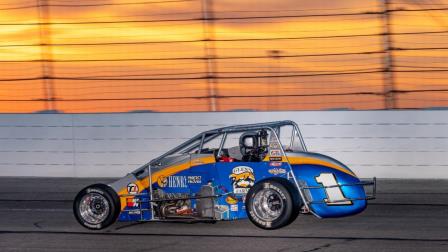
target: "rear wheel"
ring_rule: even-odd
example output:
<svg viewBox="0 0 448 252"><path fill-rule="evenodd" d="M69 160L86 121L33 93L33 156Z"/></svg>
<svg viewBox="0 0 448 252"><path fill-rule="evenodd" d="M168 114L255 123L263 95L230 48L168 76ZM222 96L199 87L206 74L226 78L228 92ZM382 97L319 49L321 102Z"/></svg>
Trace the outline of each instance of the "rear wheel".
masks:
<svg viewBox="0 0 448 252"><path fill-rule="evenodd" d="M106 185L100 184L96 184L85 188L79 192L74 201L73 209L76 218L80 224L87 228L99 230L107 227L115 222L120 211L120 202L118 196L113 189Z"/></svg>
<svg viewBox="0 0 448 252"><path fill-rule="evenodd" d="M264 229L275 229L280 228L289 224L297 217L294 206L293 198L285 185L279 181L268 180L257 184L250 189L246 197L246 208L249 219L257 226Z"/></svg>

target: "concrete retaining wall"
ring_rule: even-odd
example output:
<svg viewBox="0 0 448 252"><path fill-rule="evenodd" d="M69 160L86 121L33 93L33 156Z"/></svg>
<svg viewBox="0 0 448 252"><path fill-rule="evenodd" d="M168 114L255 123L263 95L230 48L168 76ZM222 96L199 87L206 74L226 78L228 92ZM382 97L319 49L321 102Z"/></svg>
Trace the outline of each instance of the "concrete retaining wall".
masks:
<svg viewBox="0 0 448 252"><path fill-rule="evenodd" d="M101 177L121 176L202 131L213 128L236 124L260 122L289 119L298 122L309 150L329 155L348 165L361 177L400 178L448 178L448 111L327 111L293 112L231 112L209 113L154 113L92 114L6 114L0 115L0 176L51 176L84 177L96 176Z"/></svg>

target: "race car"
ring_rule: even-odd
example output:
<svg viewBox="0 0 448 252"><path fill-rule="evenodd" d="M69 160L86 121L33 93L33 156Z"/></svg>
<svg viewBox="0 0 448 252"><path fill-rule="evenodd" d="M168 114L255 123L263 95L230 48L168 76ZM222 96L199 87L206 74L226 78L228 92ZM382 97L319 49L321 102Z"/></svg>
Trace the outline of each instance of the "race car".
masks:
<svg viewBox="0 0 448 252"><path fill-rule="evenodd" d="M96 184L86 187L77 194L73 207L75 216L80 224L89 229L103 229L117 221L198 221L211 222L249 218L252 223L263 229L277 229L292 223L301 212L308 212L319 218L343 217L360 213L367 207L367 200L375 199L376 185L375 178L361 181L350 168L331 157L316 153L308 152L297 123L291 121L272 122L232 126L204 131L111 184Z"/></svg>

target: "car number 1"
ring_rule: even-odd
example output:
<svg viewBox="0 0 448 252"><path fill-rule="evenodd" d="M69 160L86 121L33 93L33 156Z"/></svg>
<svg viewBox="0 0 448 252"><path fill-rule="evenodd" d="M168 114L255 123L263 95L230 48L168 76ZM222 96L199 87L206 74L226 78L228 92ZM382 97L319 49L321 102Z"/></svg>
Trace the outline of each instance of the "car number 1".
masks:
<svg viewBox="0 0 448 252"><path fill-rule="evenodd" d="M344 195L338 183L334 174L332 173L322 173L317 177L315 177L316 181L324 186L324 190L325 190L327 196L324 200L327 205L351 205L352 201L348 200Z"/></svg>

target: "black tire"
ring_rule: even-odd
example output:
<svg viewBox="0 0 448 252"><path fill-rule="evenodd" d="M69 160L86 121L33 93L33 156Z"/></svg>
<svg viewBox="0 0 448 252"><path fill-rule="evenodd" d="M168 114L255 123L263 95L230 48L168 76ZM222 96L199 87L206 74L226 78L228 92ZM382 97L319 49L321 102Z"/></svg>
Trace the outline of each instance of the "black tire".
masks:
<svg viewBox="0 0 448 252"><path fill-rule="evenodd" d="M302 205L303 207L303 202L299 193L295 186L292 183L284 181L281 181L283 185L285 185L291 196L293 201L293 211L287 224L288 225L294 222L297 218L301 211Z"/></svg>
<svg viewBox="0 0 448 252"><path fill-rule="evenodd" d="M301 211L302 205L303 207L303 202L299 193L296 187L290 182L283 179L277 178L271 178L270 180L276 181L284 185L289 192L293 201L293 212L291 215L290 219L286 225L285 226L290 224L294 222L297 218Z"/></svg>
<svg viewBox="0 0 448 252"><path fill-rule="evenodd" d="M79 192L75 198L74 202L73 207L74 214L78 222L83 226L89 229L96 230L103 229L109 226L115 222L120 212L120 202L119 198L117 194L113 189L106 185L102 184L94 184L83 189ZM96 197L90 202L89 207L90 211L95 211L102 216L98 222L89 220L82 216L88 214L85 210L81 213L80 205L83 204L83 207L87 205L82 203L83 199L86 196Z"/></svg>
<svg viewBox="0 0 448 252"><path fill-rule="evenodd" d="M246 210L249 218L253 224L263 229L277 229L287 225L294 221L298 214L296 206L295 198L287 188L288 188L287 182L272 180L265 180L256 184L251 188L246 196ZM265 204L259 204L260 199L268 201L269 209L262 209ZM269 216L267 217L262 215L268 215L271 209L274 217ZM268 197L264 197L263 192L269 195Z"/></svg>

